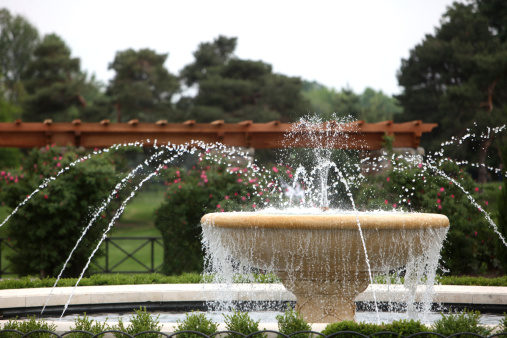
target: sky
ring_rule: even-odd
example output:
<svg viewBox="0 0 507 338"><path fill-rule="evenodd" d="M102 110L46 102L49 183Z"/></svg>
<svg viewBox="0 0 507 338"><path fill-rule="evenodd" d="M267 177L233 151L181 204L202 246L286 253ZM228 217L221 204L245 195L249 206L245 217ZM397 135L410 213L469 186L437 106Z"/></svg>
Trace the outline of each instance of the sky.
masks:
<svg viewBox="0 0 507 338"><path fill-rule="evenodd" d="M7 8L12 14L25 16L42 34L57 33L71 49L72 56L81 58L81 68L105 84L115 75L107 68L119 50L148 48L169 55L165 65L170 72L177 75L182 68L193 61L193 53L201 42L211 42L220 35L238 38L235 54L238 58L265 62L272 65L273 72L317 82L337 90L347 87L358 93L369 87L389 95L401 93L396 77L402 59L408 58L410 49L421 43L426 34L433 34L448 6L452 4L452 0L315 0L310 1L262 0L250 1L230 0L146 0L140 1L117 0L0 0L0 8Z"/></svg>

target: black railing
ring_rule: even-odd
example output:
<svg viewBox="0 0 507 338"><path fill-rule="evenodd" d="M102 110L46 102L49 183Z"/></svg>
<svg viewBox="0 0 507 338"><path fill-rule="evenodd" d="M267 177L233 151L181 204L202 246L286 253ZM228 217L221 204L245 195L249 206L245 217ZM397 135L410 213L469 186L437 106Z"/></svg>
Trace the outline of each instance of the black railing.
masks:
<svg viewBox="0 0 507 338"><path fill-rule="evenodd" d="M366 335L355 331L344 331L336 332L326 335L316 331L300 331L288 334L283 333L275 330L262 330L247 335L236 331L220 331L208 335L197 331L187 330L176 332L166 333L158 331L147 331L131 334L122 331L114 330L110 330L94 333L82 330L76 330L59 333L48 330L36 330L26 333L15 330L7 329L5 330L0 330L0 336L11 337L15 338L18 337L22 338L31 336L40 337L72 337L78 334L80 337L88 335L91 338L101 337L105 334L112 334L127 338L142 337L147 334L151 337L156 336L171 338L181 335L187 337L193 335L199 337L208 338L229 337L234 336L244 338L252 338L259 337L258 335L268 334L275 335L282 338L300 337L317 338L351 337L364 338L372 338L376 337L383 338L414 338L418 337L425 338L443 338L462 337L466 336L471 337L481 337L485 338L506 337L507 333L497 333L486 336L468 332L458 332L451 335L447 336L434 332L419 332L409 335L404 335L394 332L378 332L370 335Z"/></svg>
<svg viewBox="0 0 507 338"><path fill-rule="evenodd" d="M152 273L160 270L162 264L156 264L156 249L160 247L163 251L162 237L107 237L101 246L105 253L105 258L93 262L89 272L94 273ZM16 276L7 258L8 252L17 252L16 248L9 239L0 237L0 278L7 276ZM130 260L134 261L137 269L129 270L121 269L121 265ZM133 248L129 250L125 250L125 241L133 241L137 242ZM149 252L143 260L135 254L139 254L141 250L147 248Z"/></svg>
<svg viewBox="0 0 507 338"><path fill-rule="evenodd" d="M94 268L90 269L94 273L151 273L159 271L162 264L155 266L155 249L157 246L163 249L162 238L160 237L107 237L103 244L105 247L105 262L103 266L96 262L93 263ZM118 270L117 268L129 259L131 259L137 263L137 266L143 268L140 270ZM137 253L142 249L148 246L148 244L150 249L149 262L144 261L144 262L134 256ZM133 240L138 241L141 243L130 251L125 250L119 243L127 240L131 241ZM124 256L116 262L111 262L111 248L117 248Z"/></svg>

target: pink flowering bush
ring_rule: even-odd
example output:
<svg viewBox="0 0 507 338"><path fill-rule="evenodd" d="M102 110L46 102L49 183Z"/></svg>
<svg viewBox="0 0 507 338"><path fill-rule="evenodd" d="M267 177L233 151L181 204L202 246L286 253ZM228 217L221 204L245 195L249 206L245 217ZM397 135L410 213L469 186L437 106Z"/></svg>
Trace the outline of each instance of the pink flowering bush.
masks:
<svg viewBox="0 0 507 338"><path fill-rule="evenodd" d="M14 209L38 188L40 191L36 193L4 224L17 252L10 257L14 271L20 275L38 275L42 277L57 276L62 266L81 234L81 230L88 224L92 212L114 187L117 179L118 158L109 153L94 156L65 170L67 166L84 154L74 149L63 150L59 147L48 147L44 149L34 149L23 159L21 169L0 171L0 202ZM64 276L69 277L77 277L81 272L105 226L106 219L100 218L89 230L69 263ZM54 180L51 180L44 189L40 189L45 180L58 175L61 170L65 171ZM110 206L103 214L110 213L115 206Z"/></svg>
<svg viewBox="0 0 507 338"><path fill-rule="evenodd" d="M253 211L263 207L278 197L276 193L272 195L272 191L279 192L269 177L268 173L262 173L252 168L247 168L243 166L229 166L225 163L220 164L205 161L201 161L190 169L178 168L169 168L159 173L166 180L167 190L164 202L156 212L155 226L162 232L164 244L164 260L162 272L168 275L177 274L184 272L202 272L203 266L203 255L200 238L201 234L200 219L205 213L235 211Z"/></svg>
<svg viewBox="0 0 507 338"><path fill-rule="evenodd" d="M436 213L446 215L450 222L450 228L442 252L442 265L453 275L483 273L493 271L499 268L499 263L495 256L493 243L496 236L486 220L484 212L487 207L482 191L469 174L459 167L449 162L445 162L438 168L449 177L443 177L435 173L432 169L422 165L409 169L395 170L405 166L402 162L393 163L393 169L377 177L371 177L363 184L357 200L362 209L371 210L379 209ZM456 182L478 202L479 206L472 204L466 194L460 189Z"/></svg>

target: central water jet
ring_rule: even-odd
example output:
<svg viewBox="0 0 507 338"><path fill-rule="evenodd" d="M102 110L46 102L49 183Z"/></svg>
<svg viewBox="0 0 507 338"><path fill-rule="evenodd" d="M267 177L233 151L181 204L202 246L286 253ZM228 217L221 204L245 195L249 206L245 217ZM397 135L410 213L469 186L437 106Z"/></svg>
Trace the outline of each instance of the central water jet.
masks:
<svg viewBox="0 0 507 338"><path fill-rule="evenodd" d="M447 216L436 214L402 213L374 213L338 212L330 210L323 212L288 214L277 212L247 212L213 213L205 215L201 221L204 239L208 249L215 252L222 251L221 256L232 262L239 262L243 265L275 273L281 280L284 286L297 297L297 308L308 322L333 322L347 320L353 320L356 308L354 299L369 286L370 275L420 262L424 265L436 265L441 247L449 226Z"/></svg>

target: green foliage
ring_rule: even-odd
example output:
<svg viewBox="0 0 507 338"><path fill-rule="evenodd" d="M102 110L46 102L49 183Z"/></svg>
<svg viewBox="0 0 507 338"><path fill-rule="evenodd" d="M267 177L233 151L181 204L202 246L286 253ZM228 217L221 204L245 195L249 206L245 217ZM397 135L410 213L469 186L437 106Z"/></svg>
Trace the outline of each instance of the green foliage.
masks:
<svg viewBox="0 0 507 338"><path fill-rule="evenodd" d="M99 274L82 278L79 285L84 286L113 285L130 285L153 284L191 284L202 283L206 277L196 273L184 273L180 275L169 276L153 273L155 274ZM6 279L0 280L0 290L7 289L35 288L50 287L54 285L56 278L44 278L42 279L32 276L13 279ZM262 274L255 275L251 278L246 279L241 275L234 279L234 283L248 283L252 282L259 283L277 283L281 281L273 274ZM73 286L77 283L77 278L61 278L57 287L66 287Z"/></svg>
<svg viewBox="0 0 507 338"><path fill-rule="evenodd" d="M303 94L310 102L311 110L321 116L325 120L329 120L333 118L333 114L339 117L344 117L351 116L356 119L365 121L370 123L388 120L392 120L394 116L403 112L403 110L399 105L397 99L387 96L381 91L377 92L370 88L366 88L362 94L356 94L349 88L343 88L339 93L334 89L330 89L316 82L310 82L304 81Z"/></svg>
<svg viewBox="0 0 507 338"><path fill-rule="evenodd" d="M71 326L70 329L72 331L77 330L81 330L89 332L95 335L101 332L103 332L111 329L107 322L107 317L105 322L101 322L91 319L85 313L82 317L78 315L74 322L75 326ZM70 334L66 336L76 338L89 338L90 336L89 334L76 332ZM104 337L104 334L96 336L100 338Z"/></svg>
<svg viewBox="0 0 507 338"><path fill-rule="evenodd" d="M343 321L339 322L329 323L321 333L327 336L337 332L346 331L351 331L360 333L368 336L378 332L384 331L378 327L380 326L376 324L362 323L351 321ZM352 338L356 338L360 336L353 334L341 334L337 337Z"/></svg>
<svg viewBox="0 0 507 338"><path fill-rule="evenodd" d="M227 330L234 331L247 335L254 333L259 331L259 324L260 320L255 321L250 317L248 313L244 312L235 311L230 315L224 315L224 320ZM267 338L267 334L257 334L252 336L252 338ZM234 338L242 338L242 336L237 334L230 334L229 337Z"/></svg>
<svg viewBox="0 0 507 338"><path fill-rule="evenodd" d="M288 308L283 315L277 315L276 317L278 324L278 332L288 335L300 331L309 331L312 329L310 324L303 318L302 314L288 306ZM298 338L307 338L311 335L307 333L302 333L300 334L294 335L291 337ZM283 336L279 336L280 338Z"/></svg>
<svg viewBox="0 0 507 338"><path fill-rule="evenodd" d="M142 306L139 310L134 310L135 314L131 317L129 326L125 326L121 318L118 318L118 324L112 327L113 330L117 330L123 332L133 335L146 331L156 331L161 332L162 327L159 323L159 315L155 318L146 312L146 306L143 310ZM146 334L139 335L136 337L147 338L158 338L160 335L156 333L148 333ZM125 335L118 333L114 333L115 337L119 338L123 338Z"/></svg>
<svg viewBox="0 0 507 338"><path fill-rule="evenodd" d="M487 6L488 10L471 2L467 3L454 2L447 10L434 34L427 34L423 41L411 50L409 59L403 59L398 75L399 86L403 87L403 93L397 97L404 109L404 114L399 116L402 121L423 120L439 123L438 128L428 137L422 139L422 145L428 150L435 152L440 150L442 142L448 140L453 136L460 137L467 133L467 127L478 135L488 127L493 127L505 124L506 120L507 86L507 63L505 62L507 53L507 43L498 32L505 32L507 21L501 17L505 3L498 1L479 1ZM484 183L488 175L483 164L494 160L495 167L500 163L496 151L488 151L494 145L495 133L487 133L487 137L480 138L479 144L466 141L450 155L457 158L479 163L479 182ZM490 20L492 12L496 18L495 23ZM493 8L489 6L496 3Z"/></svg>
<svg viewBox="0 0 507 338"><path fill-rule="evenodd" d="M26 121L41 122L48 118L54 121L69 121L79 118L79 108L85 104L80 92L84 84L80 68L80 59L71 57L71 52L69 48L61 38L55 34L49 34L44 37L42 41L34 50L33 58L27 66L22 77L27 94L23 101L23 111L22 118Z"/></svg>
<svg viewBox="0 0 507 338"><path fill-rule="evenodd" d="M479 311L468 311L466 310L461 313L457 314L452 314L446 315L442 314L442 316L439 320L435 321L431 327L434 332L441 334L445 336L449 336L455 333L464 332L474 333L479 334L483 336L487 336L491 334L492 330L480 325L481 315ZM459 337L466 337L466 335L462 335L464 336Z"/></svg>
<svg viewBox="0 0 507 338"><path fill-rule="evenodd" d="M497 219L498 231L503 235L504 239L507 239L507 180L504 179L502 185L500 186L501 190L499 195L497 207ZM507 273L507 248L501 239L497 236L495 239L495 252L496 256L499 261L504 272ZM504 165L504 169L507 164L507 147L502 148L502 157ZM504 170L503 175L507 174Z"/></svg>
<svg viewBox="0 0 507 338"><path fill-rule="evenodd" d="M117 180L121 179L118 169L122 160L110 152L103 153L75 163L82 153L72 148L66 149L48 146L44 149L33 149L23 161L21 171L2 173L0 200L11 208L15 208L37 189L39 189L8 221L8 234L18 251L10 257L15 272L21 275L57 276L73 246L81 235L81 231L91 220L95 208L112 192ZM115 206L114 200L97 219L75 251L64 276L68 277L80 275L97 241L102 235L107 222L106 215L111 215ZM59 175L55 181L49 178L54 177L69 165L69 170ZM49 183L45 189L41 188L45 183Z"/></svg>
<svg viewBox="0 0 507 338"><path fill-rule="evenodd" d="M165 201L156 212L155 226L159 229L163 237L164 245L164 264L162 270L164 274L179 274L183 272L203 272L203 255L200 237L201 233L200 220L204 214L213 212L234 211L252 211L269 201L267 188L268 176L262 174L254 169L241 166L233 167L223 161L219 163L209 163L202 161L188 170L183 168L170 168L160 173L168 186Z"/></svg>
<svg viewBox="0 0 507 338"><path fill-rule="evenodd" d="M351 331L363 334L369 336L381 332L393 332L399 334L394 337L390 335L382 335L382 337L391 337L395 338L399 335L408 336L415 333L429 331L429 329L419 321L413 320L396 320L390 323L384 323L378 324L349 321L336 322L328 324L324 330L321 333L327 336L342 331ZM359 336L355 334L341 334L337 337L356 338Z"/></svg>
<svg viewBox="0 0 507 338"><path fill-rule="evenodd" d="M209 336L214 333L218 331L218 323L214 323L211 319L207 318L204 313L196 312L186 313L183 321L178 320L174 332L189 331L195 331L200 332ZM184 338L203 338L199 335L190 333L184 333L176 335L179 337Z"/></svg>
<svg viewBox="0 0 507 338"><path fill-rule="evenodd" d="M57 327L54 323L51 324L47 322L42 318L37 319L35 316L31 317L28 315L26 320L22 321L18 321L16 316L15 320L9 319L7 323L6 322L1 330L16 330L25 333L38 330L44 330L55 331ZM0 338L17 338L21 335L15 333L9 332L0 333ZM28 337L41 338L49 338L53 336L52 334L43 332L44 333L38 333L32 334Z"/></svg>
<svg viewBox="0 0 507 338"><path fill-rule="evenodd" d="M19 15L13 16L6 7L0 10L0 86L6 90L6 97L9 102L17 103L24 93L21 77L31 59L34 50L39 41L39 34L36 28L25 18Z"/></svg>
<svg viewBox="0 0 507 338"><path fill-rule="evenodd" d="M507 333L507 315L504 311L504 317L500 320L499 324L494 331L496 332L494 333Z"/></svg>
<svg viewBox="0 0 507 338"><path fill-rule="evenodd" d="M174 116L175 112L171 101L173 96L179 89L179 84L176 76L173 75L163 66L169 54L158 54L154 51L149 49L143 49L136 51L132 49L128 49L117 53L113 62L109 65L109 69L115 71L115 75L107 89L108 96L112 98L116 108L117 118L117 122L124 122L134 119L138 119L143 122L154 122L161 119L176 120Z"/></svg>
<svg viewBox="0 0 507 338"><path fill-rule="evenodd" d="M403 161L392 159L392 169L383 174L369 178L362 185L356 201L364 210L399 210L445 214L449 218L450 226L448 234L441 253L444 267L452 274L484 273L498 268L498 262L494 257L494 250L493 241L496 236L487 222L482 210L470 202L469 197L461 188L482 205L486 205L482 191L470 175L453 163L444 161L438 165L438 170L422 164L418 166L409 165Z"/></svg>
<svg viewBox="0 0 507 338"><path fill-rule="evenodd" d="M252 120L256 122L266 122L274 120L291 121L304 114L308 108L308 104L301 94L302 82L299 78L289 77L279 74L273 74L271 65L260 61L242 60L233 56L236 45L236 38L229 38L221 36L212 42L202 43L194 53L195 61L184 68L181 72L180 77L187 86L198 86L199 90L195 97L183 97L177 105L187 117L202 122L209 122L215 120L222 119L228 122L237 122L245 120Z"/></svg>

